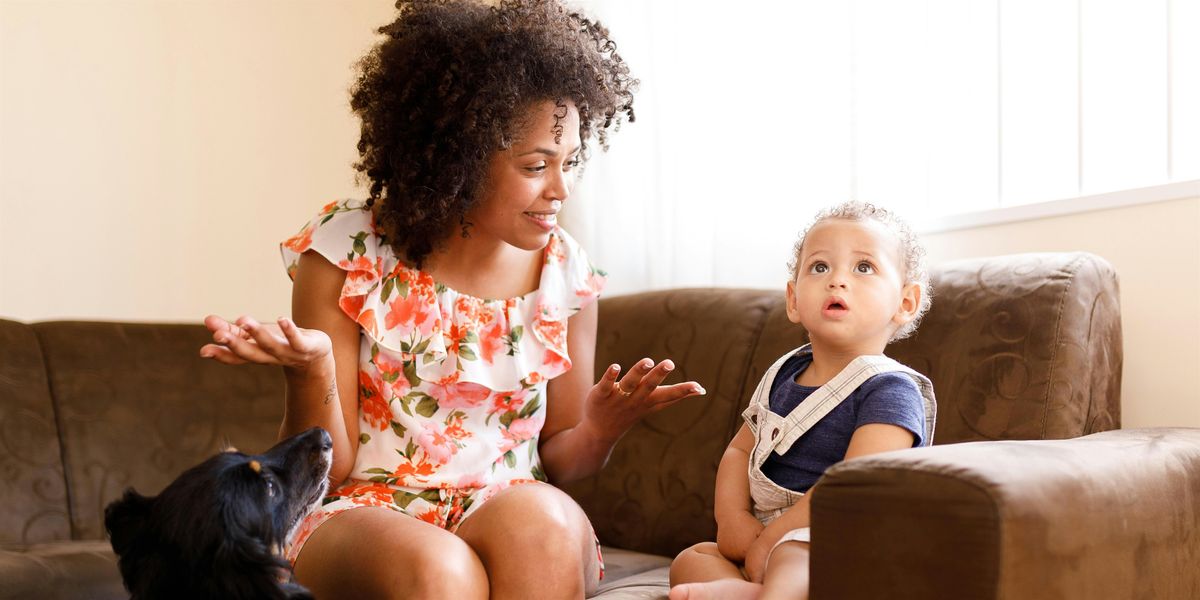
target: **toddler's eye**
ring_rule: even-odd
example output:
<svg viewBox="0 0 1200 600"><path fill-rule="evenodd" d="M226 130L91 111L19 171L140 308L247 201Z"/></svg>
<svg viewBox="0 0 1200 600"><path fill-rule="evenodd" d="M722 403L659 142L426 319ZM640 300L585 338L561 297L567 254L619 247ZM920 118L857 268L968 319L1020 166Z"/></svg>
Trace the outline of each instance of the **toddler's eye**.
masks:
<svg viewBox="0 0 1200 600"><path fill-rule="evenodd" d="M868 262L864 261L859 263L856 267L856 272L864 274L870 274L874 272L874 267Z"/></svg>
<svg viewBox="0 0 1200 600"><path fill-rule="evenodd" d="M822 262L815 262L810 267L810 273L817 274L823 274L829 271L828 265Z"/></svg>

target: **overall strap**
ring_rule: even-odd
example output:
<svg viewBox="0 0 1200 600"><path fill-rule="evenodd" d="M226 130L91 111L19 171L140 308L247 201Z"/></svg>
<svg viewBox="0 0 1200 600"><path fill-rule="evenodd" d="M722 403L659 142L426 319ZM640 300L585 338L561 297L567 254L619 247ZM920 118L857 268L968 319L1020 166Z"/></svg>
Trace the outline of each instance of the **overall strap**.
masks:
<svg viewBox="0 0 1200 600"><path fill-rule="evenodd" d="M771 433L771 450L780 454L785 454L800 437L869 379L879 374L889 372L901 372L911 377L921 391L925 412L925 439L931 442L936 422L936 404L931 383L926 377L891 358L881 355L863 355L854 359L832 379L817 389L783 420L778 434Z"/></svg>

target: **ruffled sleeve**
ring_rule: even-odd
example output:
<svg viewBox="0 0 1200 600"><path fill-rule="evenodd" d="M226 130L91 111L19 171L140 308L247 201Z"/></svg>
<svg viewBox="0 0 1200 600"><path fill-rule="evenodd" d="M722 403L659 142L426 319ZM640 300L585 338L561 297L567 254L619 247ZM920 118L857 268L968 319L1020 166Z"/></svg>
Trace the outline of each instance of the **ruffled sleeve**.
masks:
<svg viewBox="0 0 1200 600"><path fill-rule="evenodd" d="M544 264L534 312L531 316L532 328L535 336L547 349L543 359L542 375L548 380L570 369L571 363L567 349L567 319L597 299L606 284L606 273L592 265L582 247L562 229L555 229L544 253Z"/></svg>
<svg viewBox="0 0 1200 600"><path fill-rule="evenodd" d="M383 265L378 237L371 212L363 201L344 200L329 203L295 235L280 244L281 253L289 277L294 278L300 255L309 250L313 250L347 273L339 301L339 308L373 335L377 332L375 309L365 306L368 295L378 287L383 274Z"/></svg>

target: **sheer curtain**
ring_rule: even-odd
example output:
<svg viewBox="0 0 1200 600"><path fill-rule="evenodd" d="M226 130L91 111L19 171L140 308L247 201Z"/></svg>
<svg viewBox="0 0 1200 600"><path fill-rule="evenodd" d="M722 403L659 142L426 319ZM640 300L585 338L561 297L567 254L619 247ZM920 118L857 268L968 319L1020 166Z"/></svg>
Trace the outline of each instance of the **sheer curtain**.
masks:
<svg viewBox="0 0 1200 600"><path fill-rule="evenodd" d="M938 217L1165 184L1200 180L1200 0L747 0L737 3L696 0L583 0L574 3L606 24L642 84L635 103L638 119L614 136L609 154L596 149L563 219L569 230L585 244L597 265L612 272L610 294L683 286L783 287L791 244L818 208L853 198L894 208L918 224Z"/></svg>

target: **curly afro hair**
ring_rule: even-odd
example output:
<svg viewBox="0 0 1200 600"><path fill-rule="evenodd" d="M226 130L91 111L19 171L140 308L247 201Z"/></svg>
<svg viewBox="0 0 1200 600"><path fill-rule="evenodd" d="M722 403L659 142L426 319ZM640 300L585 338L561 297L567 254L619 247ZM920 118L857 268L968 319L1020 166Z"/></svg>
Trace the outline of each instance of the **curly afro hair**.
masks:
<svg viewBox="0 0 1200 600"><path fill-rule="evenodd" d="M594 134L605 150L607 130L617 128L623 119L634 120L632 101L636 84L604 26L564 7L559 0L503 0L490 7L476 0L399 0L397 20L378 30L386 37L359 62L360 75L351 92L351 107L362 121L356 168L369 184L369 202L376 205L378 221L397 255L418 267L454 227L466 227L465 216L476 202L491 155L511 146L533 106L539 102L574 103L580 116L581 157L586 159L587 142Z"/></svg>

